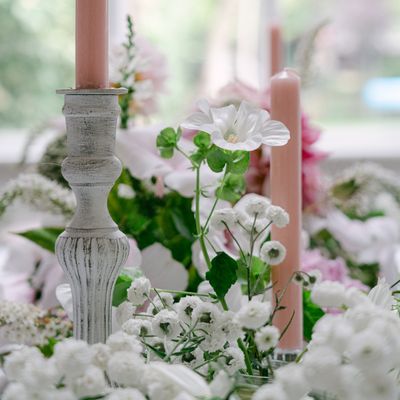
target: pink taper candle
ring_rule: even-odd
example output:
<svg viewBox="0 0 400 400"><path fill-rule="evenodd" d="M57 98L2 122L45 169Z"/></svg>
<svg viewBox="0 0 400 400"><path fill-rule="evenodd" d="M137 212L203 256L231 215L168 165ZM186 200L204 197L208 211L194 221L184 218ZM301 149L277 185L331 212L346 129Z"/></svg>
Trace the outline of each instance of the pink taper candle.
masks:
<svg viewBox="0 0 400 400"><path fill-rule="evenodd" d="M109 86L108 77L108 0L76 0L76 89L91 88L106 88Z"/></svg>
<svg viewBox="0 0 400 400"><path fill-rule="evenodd" d="M272 268L272 278L274 297L282 298L280 305L286 308L277 312L273 322L282 331L289 326L280 343L279 347L283 350L298 350L302 348L303 340L303 326L302 287L290 281L293 275L300 267L301 241L301 129L300 98L300 79L295 72L286 69L273 77L271 81L271 119L280 121L286 125L290 132L291 138L286 146L272 148L271 155L271 198L273 204L283 207L290 214L290 221L287 227L281 229L274 227L272 231L272 239L280 241L286 248L287 252L285 260L279 265ZM289 322L294 312L291 324Z"/></svg>
<svg viewBox="0 0 400 400"><path fill-rule="evenodd" d="M282 71L283 63L283 51L282 36L281 25L276 22L272 22L269 28L270 50L270 77Z"/></svg>

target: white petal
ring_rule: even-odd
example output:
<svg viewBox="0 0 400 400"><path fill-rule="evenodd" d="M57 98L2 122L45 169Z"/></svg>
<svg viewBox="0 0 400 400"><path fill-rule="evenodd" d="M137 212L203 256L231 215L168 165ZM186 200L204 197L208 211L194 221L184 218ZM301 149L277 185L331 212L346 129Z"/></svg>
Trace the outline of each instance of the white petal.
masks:
<svg viewBox="0 0 400 400"><path fill-rule="evenodd" d="M281 146L287 144L290 138L290 132L284 124L279 121L270 120L263 122L263 128L261 133L263 137L262 143L271 146Z"/></svg>
<svg viewBox="0 0 400 400"><path fill-rule="evenodd" d="M223 135L232 127L235 120L237 111L234 105L229 105L229 106L218 108L211 108L211 113L213 120L214 125L220 130Z"/></svg>
<svg viewBox="0 0 400 400"><path fill-rule="evenodd" d="M182 290L186 289L188 282L188 274L184 266L180 263L172 258L171 252L160 243L156 243L142 250L142 264L141 268L145 276L150 280L153 287L171 290Z"/></svg>
<svg viewBox="0 0 400 400"><path fill-rule="evenodd" d="M207 132L211 129L212 131L212 122L210 116L201 112L195 112L184 120L180 125L183 128L195 130L202 130Z"/></svg>
<svg viewBox="0 0 400 400"><path fill-rule="evenodd" d="M196 104L197 108L203 113L209 116L211 121L210 103L205 99L204 98L199 100L198 101Z"/></svg>
<svg viewBox="0 0 400 400"><path fill-rule="evenodd" d="M70 320L73 321L73 312L72 293L71 286L68 284L60 284L56 289L56 295L57 299L66 312Z"/></svg>

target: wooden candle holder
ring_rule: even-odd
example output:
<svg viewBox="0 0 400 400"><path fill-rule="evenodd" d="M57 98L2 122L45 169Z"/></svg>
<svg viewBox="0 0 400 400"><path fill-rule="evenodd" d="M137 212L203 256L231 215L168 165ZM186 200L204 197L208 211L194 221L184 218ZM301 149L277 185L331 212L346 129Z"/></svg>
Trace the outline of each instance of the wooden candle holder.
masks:
<svg viewBox="0 0 400 400"><path fill-rule="evenodd" d="M63 111L66 119L68 156L62 164L62 173L74 192L77 202L76 212L72 220L58 239L56 245L56 252L59 262L69 279L72 291L75 338L85 340L89 343L105 342L111 331L112 292L120 268L125 262L129 253L129 244L125 235L120 231L108 212L107 201L110 190L123 169L120 162L114 155L115 139L119 112L118 95L126 93L126 89L120 89L83 89L79 90L67 89L56 92L65 96Z"/></svg>

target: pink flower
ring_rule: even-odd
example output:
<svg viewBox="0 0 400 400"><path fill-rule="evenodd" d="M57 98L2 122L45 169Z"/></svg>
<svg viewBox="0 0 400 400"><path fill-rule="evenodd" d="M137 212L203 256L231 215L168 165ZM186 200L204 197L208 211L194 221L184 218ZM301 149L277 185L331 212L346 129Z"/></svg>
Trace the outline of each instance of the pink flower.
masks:
<svg viewBox="0 0 400 400"><path fill-rule="evenodd" d="M343 259L342 258L330 259L324 257L318 248L313 250L307 250L302 253L302 263L301 267L304 272L309 272L317 270L321 273L322 281L334 281L339 282L348 287L355 287L361 290L367 291L369 289L358 280L352 279L349 275L347 267Z"/></svg>

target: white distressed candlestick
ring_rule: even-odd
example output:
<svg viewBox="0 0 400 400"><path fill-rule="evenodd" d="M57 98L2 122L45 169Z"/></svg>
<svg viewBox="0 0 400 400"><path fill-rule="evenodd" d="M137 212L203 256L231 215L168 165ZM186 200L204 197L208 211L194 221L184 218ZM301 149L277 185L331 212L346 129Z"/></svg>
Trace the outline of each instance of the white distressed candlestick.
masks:
<svg viewBox="0 0 400 400"><path fill-rule="evenodd" d="M70 185L77 199L77 206L75 215L63 234L57 239L56 252L59 261L70 282L72 291L75 338L85 340L89 343L105 342L111 331L112 294L116 278L129 253L129 244L125 235L120 231L108 212L107 199L110 191L122 168L119 160L114 156L115 138L119 112L118 95L126 93L126 89L101 89L59 90L58 93L66 96L63 110L66 120L68 156L62 164L62 174Z"/></svg>

